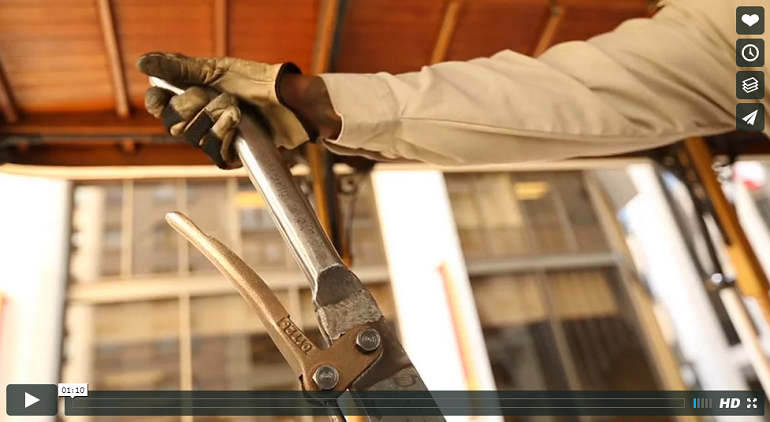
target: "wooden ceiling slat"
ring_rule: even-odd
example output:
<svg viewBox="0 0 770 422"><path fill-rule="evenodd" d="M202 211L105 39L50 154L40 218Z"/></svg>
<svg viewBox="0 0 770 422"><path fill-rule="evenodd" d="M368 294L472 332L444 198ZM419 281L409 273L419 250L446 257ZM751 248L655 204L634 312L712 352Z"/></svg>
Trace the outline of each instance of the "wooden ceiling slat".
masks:
<svg viewBox="0 0 770 422"><path fill-rule="evenodd" d="M109 80L105 80L101 78L104 72L104 68L75 69L65 72L55 70L37 70L26 73L23 72L15 73L14 80L14 89L24 89L34 91L49 91L58 89L64 91L75 92L74 87L79 85L79 91L91 89L91 86L97 86L110 85ZM67 84L63 84L58 80L64 77L68 79Z"/></svg>
<svg viewBox="0 0 770 422"><path fill-rule="evenodd" d="M104 46L102 42L97 8L94 0L78 0L50 2L33 1L17 2L3 0L0 4L0 61L6 73L6 82L18 109L26 114L40 112L78 110L99 111L115 107L110 91L105 92L102 87L109 82L109 74L104 61ZM70 95L62 95L69 90Z"/></svg>
<svg viewBox="0 0 770 422"><path fill-rule="evenodd" d="M230 23L228 29L228 36L230 41L229 52L230 56L269 63L294 62L307 73L311 69L316 29L318 20L319 0L230 0Z"/></svg>
<svg viewBox="0 0 770 422"><path fill-rule="evenodd" d="M499 2L485 3L468 1L458 22L453 39L447 54L447 60L468 60L480 57L488 57L506 49L525 54L532 54L549 16L550 6L547 0L522 4L515 2Z"/></svg>
<svg viewBox="0 0 770 422"><path fill-rule="evenodd" d="M67 55L52 63L50 58L39 55L27 57L10 57L5 66L8 72L19 73L30 73L30 68L35 69L44 69L40 73L52 73L65 75L68 73L77 73L81 72L83 68L101 69L108 64L104 56L96 55L100 52L95 50L94 54L86 55Z"/></svg>
<svg viewBox="0 0 770 422"><path fill-rule="evenodd" d="M442 24L440 32L431 57L431 64L439 63L445 60L451 42L459 19L463 4L463 2L458 0L453 0L448 3Z"/></svg>
<svg viewBox="0 0 770 422"><path fill-rule="evenodd" d="M115 98L116 107L116 111L118 115L125 118L129 116L130 112L127 96L123 66L117 41L115 28L113 18L113 12L110 0L97 0L97 4L99 11L99 17L102 30L104 43L107 54L110 72L112 79L112 86Z"/></svg>
<svg viewBox="0 0 770 422"><path fill-rule="evenodd" d="M222 57L227 56L228 52L228 35L227 30L229 15L229 0L214 0L214 41L215 55Z"/></svg>
<svg viewBox="0 0 770 422"><path fill-rule="evenodd" d="M423 66L429 64L435 43L443 21L446 3L441 1L401 0L349 0L347 12L334 70L341 72L361 72L365 73L383 71L397 73L419 70Z"/></svg>
<svg viewBox="0 0 770 422"><path fill-rule="evenodd" d="M97 56L103 52L103 48L99 43L95 43L91 40L69 40L65 43L52 43L50 39L41 40L18 39L14 41L14 49L2 50L1 55L6 59L30 60L43 59L52 54L58 54L65 58L74 57L83 58Z"/></svg>
<svg viewBox="0 0 770 422"><path fill-rule="evenodd" d="M533 53L533 56L539 56L551 46L564 18L565 12L563 7L554 7L546 25L542 33Z"/></svg>
<svg viewBox="0 0 770 422"><path fill-rule="evenodd" d="M558 0L558 5L565 8L583 8L607 10L637 10L641 8L648 8L651 0L615 0L611 1L603 0Z"/></svg>
<svg viewBox="0 0 770 422"><path fill-rule="evenodd" d="M55 14L51 14L51 4L38 6L30 5L7 6L3 4L0 8L0 25L12 27L24 27L35 29L41 26L53 24L64 24L68 25L87 24L91 22L92 16L92 6L87 4L62 8Z"/></svg>
<svg viewBox="0 0 770 422"><path fill-rule="evenodd" d="M86 166L103 166L107 165L118 166L201 165L211 165L211 161L198 150L186 144L153 144L137 145L135 151L129 152L123 150L117 145L106 146L84 143L76 146L48 144L37 146L21 153L13 154L13 163L25 165Z"/></svg>
<svg viewBox="0 0 770 422"><path fill-rule="evenodd" d="M0 109L1 110L6 122L13 123L17 122L19 119L18 113L9 93L8 86L5 80L4 73L3 69L0 68Z"/></svg>
<svg viewBox="0 0 770 422"><path fill-rule="evenodd" d="M628 2L627 8L619 8L564 6L563 7L568 16L561 24L559 29L553 39L553 44L558 44L563 42L579 40L585 40L597 35L613 30L620 24L628 19L644 17L647 12L647 2Z"/></svg>
<svg viewBox="0 0 770 422"><path fill-rule="evenodd" d="M139 135L156 136L168 136L157 120L147 113L138 113L130 119L121 119L111 111L96 113L58 113L25 115L17 124L7 125L0 125L0 135L42 135L101 136L135 136Z"/></svg>
<svg viewBox="0 0 770 422"><path fill-rule="evenodd" d="M214 41L214 6L212 0L185 0L183 5L177 0L113 0L114 15L119 47L122 54L122 64L125 77L127 94L130 105L138 109L144 109L144 93L149 86L148 77L137 70L135 62L143 54L154 51L182 52L192 56L211 56L215 54Z"/></svg>

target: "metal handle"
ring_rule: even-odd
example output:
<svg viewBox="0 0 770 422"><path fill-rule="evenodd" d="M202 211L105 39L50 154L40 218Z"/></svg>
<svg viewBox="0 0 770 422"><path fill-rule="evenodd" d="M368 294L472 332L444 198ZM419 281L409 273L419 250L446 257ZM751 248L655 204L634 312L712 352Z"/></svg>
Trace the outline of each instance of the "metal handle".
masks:
<svg viewBox="0 0 770 422"><path fill-rule="evenodd" d="M234 140L235 148L252 182L265 201L268 209L280 232L310 283L314 298L318 290L318 281L322 273L332 267L344 266L343 262L322 227L318 218L306 198L294 182L293 177L282 159L278 150L265 129L256 123L254 119L244 113ZM182 94L183 90L159 78L150 77L151 85L168 90L176 94Z"/></svg>
<svg viewBox="0 0 770 422"><path fill-rule="evenodd" d="M332 267L345 265L323 229L315 212L294 181L292 176L276 147L265 131L250 116L243 116L239 125L239 130L235 138L235 148L252 182L263 197L274 220L300 266L310 281L314 293L318 290L317 282L322 272Z"/></svg>

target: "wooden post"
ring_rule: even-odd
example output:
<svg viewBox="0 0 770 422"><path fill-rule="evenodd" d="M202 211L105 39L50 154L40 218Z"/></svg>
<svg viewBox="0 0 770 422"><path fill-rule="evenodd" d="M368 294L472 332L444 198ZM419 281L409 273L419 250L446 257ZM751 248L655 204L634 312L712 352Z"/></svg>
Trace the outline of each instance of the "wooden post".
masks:
<svg viewBox="0 0 770 422"><path fill-rule="evenodd" d="M685 141L686 156L680 158L689 159L714 209L715 217L724 231L727 253L737 273L737 285L742 294L755 298L768 324L770 324L770 297L768 293L770 285L759 261L753 251L746 235L740 224L736 211L726 197L712 167L713 161L713 156L704 138L691 138Z"/></svg>

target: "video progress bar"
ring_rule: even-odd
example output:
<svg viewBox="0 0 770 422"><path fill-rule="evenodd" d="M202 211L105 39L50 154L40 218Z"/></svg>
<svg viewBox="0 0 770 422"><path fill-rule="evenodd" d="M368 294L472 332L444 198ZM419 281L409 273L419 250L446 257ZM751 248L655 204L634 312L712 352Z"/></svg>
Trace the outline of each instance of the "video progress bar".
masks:
<svg viewBox="0 0 770 422"><path fill-rule="evenodd" d="M493 400L498 403L485 406L465 405L458 405L458 399L426 398L410 398L406 399L390 398L364 398L363 402L377 408L466 409L491 409L495 408L510 409L530 409L553 408L582 409L592 408L597 409L686 409L685 398L500 398ZM307 401L294 398L170 398L145 397L141 398L88 398L78 397L73 400L72 408L77 409L170 408L238 408L243 409L256 408L260 409L269 408L300 409L319 407ZM252 403L246 407L242 404Z"/></svg>
<svg viewBox="0 0 770 422"><path fill-rule="evenodd" d="M552 391L434 391L428 392L390 391L366 391L357 393L354 401L348 392L336 403L346 415L422 416L431 415L458 416L593 415L597 416L722 415L746 416L764 414L764 393L759 391L730 391L726 392L704 391L592 391L588 392ZM88 397L65 398L65 415L128 416L200 415L215 416L277 416L326 415L326 408L318 403L309 402L300 391L89 391ZM713 400L714 408L691 406L707 399ZM727 397L735 406L722 408L716 404Z"/></svg>
<svg viewBox="0 0 770 422"><path fill-rule="evenodd" d="M684 398L515 398L480 399L460 400L453 398L363 398L356 402L366 411L345 401L339 402L343 415L379 414L385 416L482 416L505 415L574 415L583 414L606 415L670 415L686 409L686 403ZM253 398L159 397L107 398L78 397L66 401L65 415L96 415L109 416L132 415L253 415L271 416L326 415L326 409L300 398Z"/></svg>

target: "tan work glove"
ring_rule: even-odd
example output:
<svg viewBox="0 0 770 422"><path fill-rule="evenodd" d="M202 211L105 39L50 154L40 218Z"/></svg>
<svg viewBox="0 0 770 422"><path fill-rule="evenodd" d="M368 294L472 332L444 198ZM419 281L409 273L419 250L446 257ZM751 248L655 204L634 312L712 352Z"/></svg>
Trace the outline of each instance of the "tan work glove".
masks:
<svg viewBox="0 0 770 422"><path fill-rule="evenodd" d="M241 165L232 147L233 136L241 116L238 99L257 107L267 121L277 146L292 149L312 138L292 111L282 103L278 90L280 79L286 73L302 73L293 63L272 65L231 58L194 58L172 53L150 53L138 58L137 67L145 74L163 79L172 84L180 86L191 86L183 94L175 95L161 88L152 87L146 91L145 104L148 111L157 118L161 118L166 129L172 136L183 136L191 144L201 149L221 168L237 168ZM203 87L212 87L217 93Z"/></svg>

